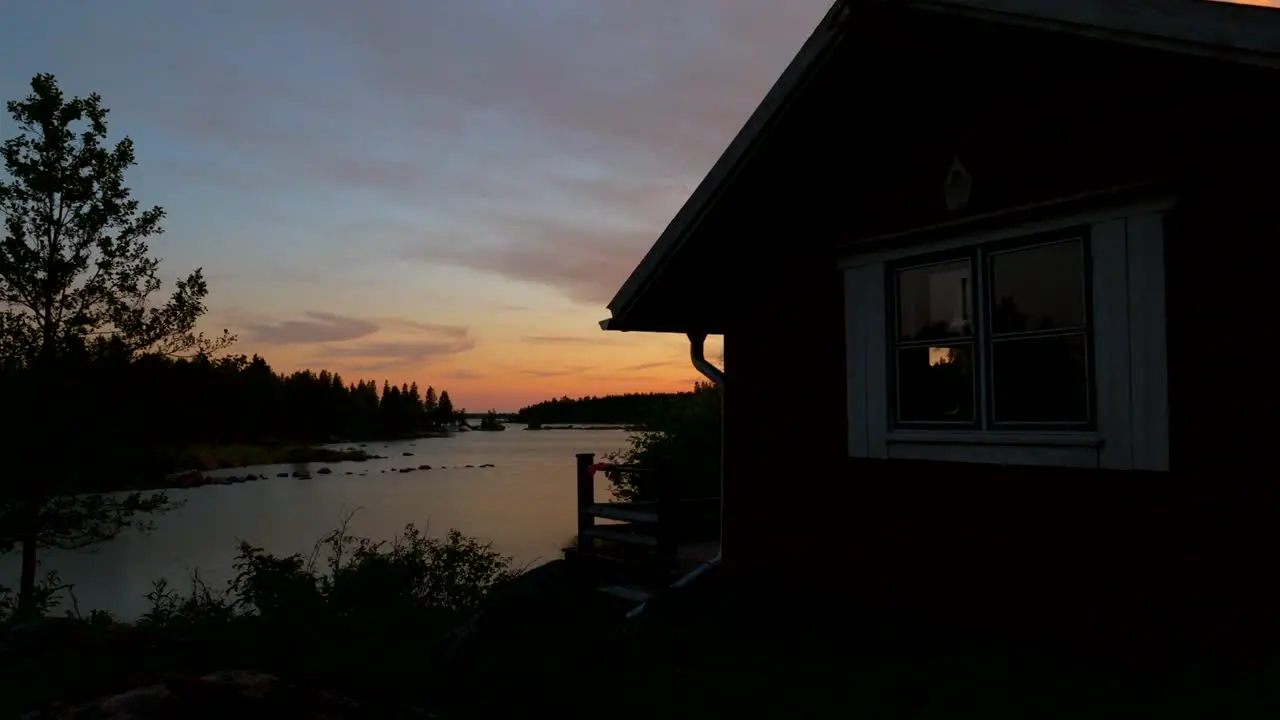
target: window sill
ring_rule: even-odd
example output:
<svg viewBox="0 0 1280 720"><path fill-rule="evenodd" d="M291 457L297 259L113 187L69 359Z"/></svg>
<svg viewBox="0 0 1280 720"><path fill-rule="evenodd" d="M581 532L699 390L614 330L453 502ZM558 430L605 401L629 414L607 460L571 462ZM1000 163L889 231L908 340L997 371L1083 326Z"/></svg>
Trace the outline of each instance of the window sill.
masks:
<svg viewBox="0 0 1280 720"><path fill-rule="evenodd" d="M896 430L888 432L884 438L888 444L933 444L999 446L1039 446L1101 448L1103 444L1102 438L1095 432L1057 431L961 431L929 429L925 430Z"/></svg>
<svg viewBox="0 0 1280 720"><path fill-rule="evenodd" d="M1101 437L1095 432L1031 431L990 431L898 430L885 435L884 457L892 459L991 464L1001 465L1099 468L1100 450L1103 444Z"/></svg>

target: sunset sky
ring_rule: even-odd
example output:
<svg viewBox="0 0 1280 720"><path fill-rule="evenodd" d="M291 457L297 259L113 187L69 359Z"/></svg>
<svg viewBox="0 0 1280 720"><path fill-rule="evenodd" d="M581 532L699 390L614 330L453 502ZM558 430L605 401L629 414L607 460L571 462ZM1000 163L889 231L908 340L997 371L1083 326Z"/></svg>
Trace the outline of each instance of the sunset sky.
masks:
<svg viewBox="0 0 1280 720"><path fill-rule="evenodd" d="M263 354L278 370L329 367L352 380L361 376L446 387L461 407L510 409L555 395L687 389L695 378L683 337L602 333L607 301L710 167L825 12L831 0L702 0L675 3L646 0L381 0L359 3L346 0L124 0L117 2L6 0L0 31L0 100L24 97L32 74L52 71L68 94L100 93L111 111L111 134L135 139L139 163L129 179L140 202L167 208L166 233L151 242L168 280L202 265L211 283L209 329L227 327L239 335L238 352ZM2 136L14 133L5 114Z"/></svg>
<svg viewBox="0 0 1280 720"><path fill-rule="evenodd" d="M722 151L826 10L831 0L367 0L121 0L117 2L6 0L0 31L0 100L23 97L32 74L52 71L69 94L101 93L111 110L112 135L134 137L140 165L129 178L139 200L168 209L167 233L152 240L169 279L202 265L212 286L207 329L229 328L240 336L237 352L263 354L278 369L329 368L345 375L447 387L461 407L510 409L551 396L687 388L695 377L681 336L603 334L597 327L607 301Z"/></svg>

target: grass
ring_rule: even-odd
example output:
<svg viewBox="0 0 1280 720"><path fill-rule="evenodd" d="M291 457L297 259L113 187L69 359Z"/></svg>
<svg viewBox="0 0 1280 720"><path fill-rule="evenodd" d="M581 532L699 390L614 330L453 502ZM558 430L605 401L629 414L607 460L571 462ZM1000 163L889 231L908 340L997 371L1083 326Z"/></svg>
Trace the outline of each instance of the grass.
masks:
<svg viewBox="0 0 1280 720"><path fill-rule="evenodd" d="M717 717L738 708L751 708L758 717L819 718L985 718L1275 717L1276 667L1223 674L1207 667L1135 667L1089 660L1062 649L995 638L982 633L932 625L857 601L856 590L836 580L822 596L796 596L785 587L766 591L754 585L713 581L658 601L632 624L611 630L583 625L568 618L550 625L524 648L508 648L509 664L484 667L481 675L507 692L481 697L466 694L453 709L458 718L500 717L515 711L525 715L572 716L584 707L605 708L612 719Z"/></svg>

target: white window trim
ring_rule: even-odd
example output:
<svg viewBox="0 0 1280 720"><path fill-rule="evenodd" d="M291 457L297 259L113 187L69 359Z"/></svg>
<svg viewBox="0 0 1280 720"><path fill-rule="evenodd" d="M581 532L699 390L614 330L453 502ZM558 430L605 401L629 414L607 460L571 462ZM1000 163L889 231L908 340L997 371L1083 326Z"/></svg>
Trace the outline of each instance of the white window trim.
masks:
<svg viewBox="0 0 1280 720"><path fill-rule="evenodd" d="M1168 470L1168 394L1164 283L1163 216L1172 201L1059 218L1049 222L1022 224L987 233L966 235L846 257L840 264L845 276L849 456L1092 468ZM1085 432L918 429L891 429L888 396L885 263L915 256L1080 226L1091 226L1094 371L1096 398L1096 430Z"/></svg>

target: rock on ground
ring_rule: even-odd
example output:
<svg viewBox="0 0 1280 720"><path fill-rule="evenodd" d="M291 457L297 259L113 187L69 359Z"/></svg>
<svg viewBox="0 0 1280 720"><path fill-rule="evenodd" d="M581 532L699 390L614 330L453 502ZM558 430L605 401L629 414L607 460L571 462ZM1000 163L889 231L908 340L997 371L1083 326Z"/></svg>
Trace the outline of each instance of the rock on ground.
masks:
<svg viewBox="0 0 1280 720"><path fill-rule="evenodd" d="M26 713L21 720L150 720L169 719L198 720L255 718L337 720L378 717L431 718L432 714L417 708L397 711L365 709L356 703L331 695L304 690L289 684L274 676L250 670L216 672L199 676L175 676L162 683L137 688L81 705Z"/></svg>

